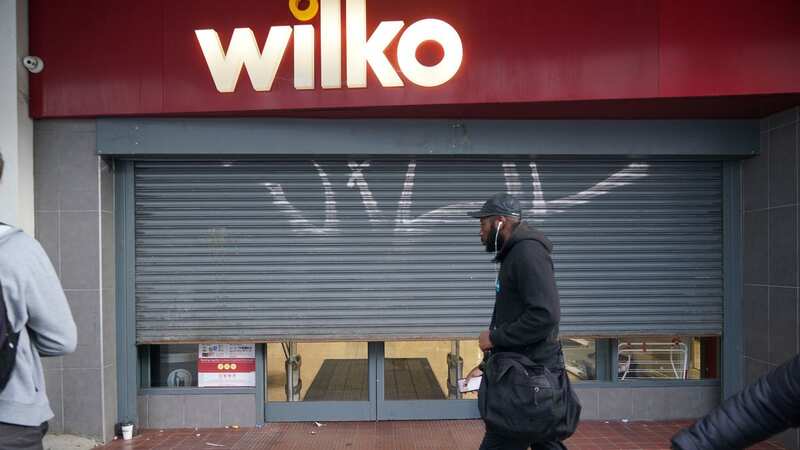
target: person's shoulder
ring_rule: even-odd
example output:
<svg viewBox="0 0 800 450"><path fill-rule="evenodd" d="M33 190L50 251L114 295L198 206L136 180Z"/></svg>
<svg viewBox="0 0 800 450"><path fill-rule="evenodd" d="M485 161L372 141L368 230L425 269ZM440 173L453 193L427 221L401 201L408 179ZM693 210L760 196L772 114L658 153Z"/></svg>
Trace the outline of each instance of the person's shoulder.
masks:
<svg viewBox="0 0 800 450"><path fill-rule="evenodd" d="M0 243L4 239L17 231L17 229L7 224L0 222Z"/></svg>
<svg viewBox="0 0 800 450"><path fill-rule="evenodd" d="M546 256L550 254L545 244L535 239L527 239L519 242L515 247L519 247L519 250L526 255L541 255Z"/></svg>
<svg viewBox="0 0 800 450"><path fill-rule="evenodd" d="M23 230L6 225L0 225L0 245L30 245L38 242L34 238L25 232Z"/></svg>
<svg viewBox="0 0 800 450"><path fill-rule="evenodd" d="M0 256L6 256L7 259L16 260L23 256L40 255L43 251L42 247L36 239L21 230L17 229L4 230L0 229Z"/></svg>

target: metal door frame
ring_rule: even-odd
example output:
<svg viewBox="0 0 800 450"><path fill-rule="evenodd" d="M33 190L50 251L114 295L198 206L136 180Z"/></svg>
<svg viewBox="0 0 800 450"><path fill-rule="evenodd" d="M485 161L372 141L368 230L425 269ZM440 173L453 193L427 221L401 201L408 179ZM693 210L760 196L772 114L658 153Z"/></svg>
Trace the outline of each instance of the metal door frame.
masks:
<svg viewBox="0 0 800 450"><path fill-rule="evenodd" d="M262 397L264 404L264 416L266 422L308 421L363 421L376 420L376 399L377 391L375 382L377 375L377 359L378 345L374 342L368 342L368 384L369 396L367 401L311 401L289 402L270 402L266 397ZM267 376L263 380L265 393L267 391ZM268 370L265 364L265 376Z"/></svg>
<svg viewBox="0 0 800 450"><path fill-rule="evenodd" d="M377 399L376 410L377 420L422 420L445 419L476 419L480 417L478 409L477 400L472 399L466 400L386 400L383 380L385 379L385 342L376 342L376 346L379 350L376 355L377 378L374 384L377 390Z"/></svg>

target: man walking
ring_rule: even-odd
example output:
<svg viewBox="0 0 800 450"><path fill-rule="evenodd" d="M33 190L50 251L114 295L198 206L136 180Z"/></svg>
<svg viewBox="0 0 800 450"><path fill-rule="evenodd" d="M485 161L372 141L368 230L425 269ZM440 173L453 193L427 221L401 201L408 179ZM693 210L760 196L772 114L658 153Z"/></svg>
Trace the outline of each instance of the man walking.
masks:
<svg viewBox="0 0 800 450"><path fill-rule="evenodd" d="M555 281L551 256L552 244L542 233L522 221L520 203L513 196L506 194L496 194L486 201L480 210L467 213L472 217L480 219L480 238L487 252L495 253L495 260L500 266L495 285L496 294L494 312L489 329L482 332L479 337L479 347L485 352L516 352L529 358L533 363L547 368L558 377L560 385L569 390L559 338L560 303ZM488 425L480 450L501 449L508 450L527 449L529 445L535 450L566 448L561 442L550 437L543 437L542 441L506 435L494 430ZM477 366L467 377L480 376L483 372Z"/></svg>
<svg viewBox="0 0 800 450"><path fill-rule="evenodd" d="M43 437L47 430L47 423L54 415L47 399L40 355L47 356L57 356L74 351L77 344L76 329L66 298L51 262L38 242L18 229L0 223L0 310L6 314L0 314L0 327L4 332L0 339L4 356L10 356L11 365L4 364L3 373L10 367L11 371L5 385L0 387L0 450L41 450ZM0 154L0 183L2 178L4 162Z"/></svg>

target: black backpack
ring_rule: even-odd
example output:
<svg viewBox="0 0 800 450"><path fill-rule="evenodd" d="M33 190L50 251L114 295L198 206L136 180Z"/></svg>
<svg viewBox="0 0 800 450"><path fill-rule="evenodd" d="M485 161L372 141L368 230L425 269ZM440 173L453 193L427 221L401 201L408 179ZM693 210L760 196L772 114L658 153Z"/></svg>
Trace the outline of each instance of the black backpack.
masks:
<svg viewBox="0 0 800 450"><path fill-rule="evenodd" d="M0 393L4 390L10 378L14 368L16 360L17 347L20 333L14 333L8 317L7 311L2 291L2 286L0 286Z"/></svg>
<svg viewBox="0 0 800 450"><path fill-rule="evenodd" d="M524 355L513 352L499 352L492 354L484 364L484 371L479 391L478 403L481 416L486 423L487 428L494 432L512 437L525 438L535 442L541 442L566 439L576 431L581 409L579 401L571 386L568 375L564 370L552 370L535 364Z"/></svg>

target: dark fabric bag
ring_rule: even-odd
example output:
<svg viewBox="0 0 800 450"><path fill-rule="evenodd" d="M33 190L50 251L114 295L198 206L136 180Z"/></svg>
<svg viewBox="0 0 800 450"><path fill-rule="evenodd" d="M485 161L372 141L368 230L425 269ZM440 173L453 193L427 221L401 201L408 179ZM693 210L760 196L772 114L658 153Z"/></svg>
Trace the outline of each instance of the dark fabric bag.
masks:
<svg viewBox="0 0 800 450"><path fill-rule="evenodd" d="M3 298L2 287L0 285L0 393L5 388L10 378L14 368L16 360L17 346L19 338L19 333L14 333L8 318L5 302Z"/></svg>
<svg viewBox="0 0 800 450"><path fill-rule="evenodd" d="M490 355L484 365L484 373L479 390L478 403L480 413L488 428L494 432L512 437L524 438L536 442L567 439L575 432L579 419L581 408L578 398L572 389L568 376L563 369L552 370L534 363L524 355L513 352L500 352Z"/></svg>

